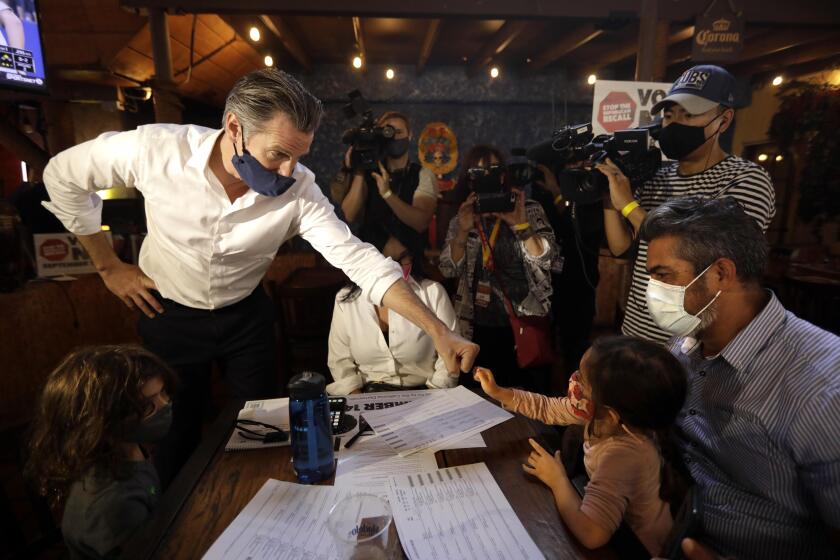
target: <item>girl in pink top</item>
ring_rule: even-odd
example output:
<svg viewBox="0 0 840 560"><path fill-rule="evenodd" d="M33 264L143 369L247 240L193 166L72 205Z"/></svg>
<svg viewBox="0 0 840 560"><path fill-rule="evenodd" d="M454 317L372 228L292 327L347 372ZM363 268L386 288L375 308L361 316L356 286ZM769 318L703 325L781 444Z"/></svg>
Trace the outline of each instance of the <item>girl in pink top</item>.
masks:
<svg viewBox="0 0 840 560"><path fill-rule="evenodd" d="M669 504L660 497L660 486L663 463L659 444L673 424L685 398L686 376L681 364L663 347L648 341L629 337L609 337L597 340L582 358L579 370L571 377L567 396L554 398L515 389L498 387L490 370L476 367L475 376L485 392L508 409L549 424L561 425L584 424L584 461L589 480L582 500L573 487L561 462L559 451L552 457L534 439L529 440L533 449L523 470L538 478L551 488L561 517L580 542L589 549L605 545L624 518L653 557L659 555L673 523Z"/></svg>

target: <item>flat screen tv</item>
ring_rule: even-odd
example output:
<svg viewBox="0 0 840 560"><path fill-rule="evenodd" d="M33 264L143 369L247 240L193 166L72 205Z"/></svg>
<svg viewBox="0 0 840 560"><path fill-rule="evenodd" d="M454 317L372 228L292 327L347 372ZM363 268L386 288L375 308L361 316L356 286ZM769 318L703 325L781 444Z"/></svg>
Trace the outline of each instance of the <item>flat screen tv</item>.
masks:
<svg viewBox="0 0 840 560"><path fill-rule="evenodd" d="M45 93L47 88L40 30L40 21L38 7L35 0L0 0L0 87L5 87Z"/></svg>

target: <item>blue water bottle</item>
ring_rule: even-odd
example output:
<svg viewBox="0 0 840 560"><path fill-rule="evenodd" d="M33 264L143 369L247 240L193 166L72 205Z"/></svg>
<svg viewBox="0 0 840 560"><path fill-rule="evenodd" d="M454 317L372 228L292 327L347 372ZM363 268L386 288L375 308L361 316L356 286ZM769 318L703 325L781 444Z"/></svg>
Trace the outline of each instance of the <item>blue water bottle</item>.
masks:
<svg viewBox="0 0 840 560"><path fill-rule="evenodd" d="M334 466L333 441L329 407L325 387L325 379L322 375L312 372L304 372L291 379L288 385L290 400L289 408L290 414L291 444L293 463L299 482L306 484L312 484L328 478L333 474Z"/></svg>

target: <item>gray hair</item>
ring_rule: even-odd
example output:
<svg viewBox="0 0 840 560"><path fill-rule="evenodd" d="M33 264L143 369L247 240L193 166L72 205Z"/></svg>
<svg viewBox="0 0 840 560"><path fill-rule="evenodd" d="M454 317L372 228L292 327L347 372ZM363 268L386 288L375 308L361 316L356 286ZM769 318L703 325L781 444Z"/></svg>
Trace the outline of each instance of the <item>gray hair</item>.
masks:
<svg viewBox="0 0 840 560"><path fill-rule="evenodd" d="M266 122L274 118L277 112L281 112L290 118L298 130L306 133L316 131L324 112L322 102L308 91L299 81L289 74L274 68L266 68L246 74L237 81L227 96L223 118L223 127L229 113L233 113L248 131L262 131Z"/></svg>
<svg viewBox="0 0 840 560"><path fill-rule="evenodd" d="M690 196L668 201L650 212L641 226L640 237L649 242L661 237L672 236L677 238L677 256L693 265L695 274L703 270L720 258L730 259L735 265L738 277L742 282L761 281L766 267L768 256L768 246L764 235L754 218L745 213L739 202L730 196L717 199L706 199L696 196Z"/></svg>

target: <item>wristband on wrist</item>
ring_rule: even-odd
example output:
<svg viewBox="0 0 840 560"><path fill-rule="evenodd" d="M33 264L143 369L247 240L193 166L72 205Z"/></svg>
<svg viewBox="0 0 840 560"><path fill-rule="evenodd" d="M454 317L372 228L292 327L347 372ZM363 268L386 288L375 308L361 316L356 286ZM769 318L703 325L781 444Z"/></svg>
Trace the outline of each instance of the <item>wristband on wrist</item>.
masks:
<svg viewBox="0 0 840 560"><path fill-rule="evenodd" d="M524 231L530 228L530 223L526 222L521 223L517 224L511 226L511 229L515 232L519 232Z"/></svg>
<svg viewBox="0 0 840 560"><path fill-rule="evenodd" d="M386 200L393 194L391 190L389 189L388 189L381 195L384 200Z"/></svg>
<svg viewBox="0 0 840 560"><path fill-rule="evenodd" d="M635 199L622 208L620 212L627 219L631 213L637 208L639 208L639 204Z"/></svg>
<svg viewBox="0 0 840 560"><path fill-rule="evenodd" d="M525 229L519 230L514 230L513 233L517 240L521 241L525 241L530 238L533 234L533 230L531 228L529 224Z"/></svg>

